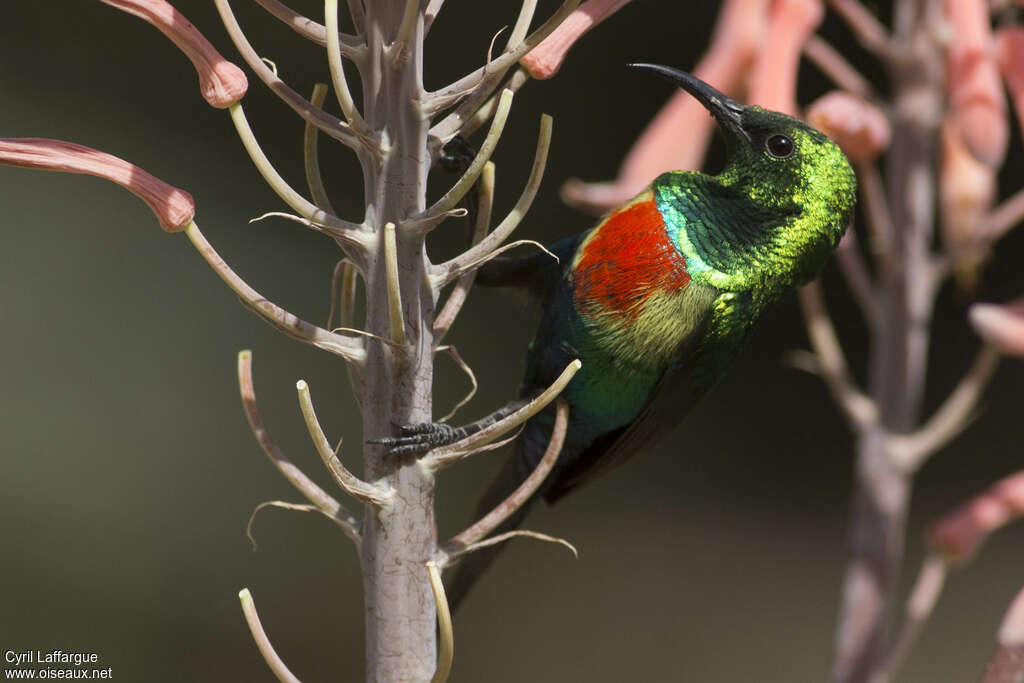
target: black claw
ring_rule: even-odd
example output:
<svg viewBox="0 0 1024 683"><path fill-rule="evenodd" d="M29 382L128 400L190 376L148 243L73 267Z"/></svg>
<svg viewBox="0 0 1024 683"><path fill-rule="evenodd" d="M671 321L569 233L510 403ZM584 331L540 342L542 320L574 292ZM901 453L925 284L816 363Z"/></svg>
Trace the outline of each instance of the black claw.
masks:
<svg viewBox="0 0 1024 683"><path fill-rule="evenodd" d="M402 436L396 437L385 437L367 440L367 443L385 446L390 456L400 456L428 450L451 443L458 440L464 436L463 430L439 423L418 423L396 426Z"/></svg>

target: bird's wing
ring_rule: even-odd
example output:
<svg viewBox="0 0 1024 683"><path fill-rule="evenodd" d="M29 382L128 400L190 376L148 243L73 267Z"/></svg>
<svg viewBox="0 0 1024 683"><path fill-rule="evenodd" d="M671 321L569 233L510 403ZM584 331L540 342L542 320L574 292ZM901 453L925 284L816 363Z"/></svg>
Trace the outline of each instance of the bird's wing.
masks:
<svg viewBox="0 0 1024 683"><path fill-rule="evenodd" d="M749 295L743 293L722 292L708 307L697 329L681 347L674 362L661 377L642 413L629 425L600 437L567 466L545 494L546 500L551 504L582 484L621 464L639 452L653 446L668 435L682 420L697 401L716 383L746 340L755 316Z"/></svg>

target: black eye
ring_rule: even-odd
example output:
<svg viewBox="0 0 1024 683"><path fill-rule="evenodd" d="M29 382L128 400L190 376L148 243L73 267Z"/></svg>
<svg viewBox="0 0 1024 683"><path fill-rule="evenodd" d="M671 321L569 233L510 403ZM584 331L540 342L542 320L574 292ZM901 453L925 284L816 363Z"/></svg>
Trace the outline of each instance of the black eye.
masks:
<svg viewBox="0 0 1024 683"><path fill-rule="evenodd" d="M782 159L787 158L792 155L795 150L795 146L793 140L786 135L776 134L769 137L766 141L766 149L772 156Z"/></svg>

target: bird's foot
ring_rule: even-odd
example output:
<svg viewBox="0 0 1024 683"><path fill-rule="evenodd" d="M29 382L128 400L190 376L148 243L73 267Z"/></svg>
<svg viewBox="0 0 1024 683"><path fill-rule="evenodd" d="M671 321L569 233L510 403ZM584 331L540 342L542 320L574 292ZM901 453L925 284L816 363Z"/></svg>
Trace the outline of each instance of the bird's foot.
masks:
<svg viewBox="0 0 1024 683"><path fill-rule="evenodd" d="M391 456L401 456L424 451L451 444L469 435L465 428L458 428L442 423L418 423L397 426L400 436L368 440L368 443L382 445L387 448L387 454Z"/></svg>

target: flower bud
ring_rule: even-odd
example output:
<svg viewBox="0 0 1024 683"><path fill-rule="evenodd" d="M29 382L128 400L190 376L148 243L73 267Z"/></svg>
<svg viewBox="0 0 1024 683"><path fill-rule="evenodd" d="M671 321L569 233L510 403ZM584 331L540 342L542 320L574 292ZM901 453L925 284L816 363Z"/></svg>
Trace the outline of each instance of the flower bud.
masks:
<svg viewBox="0 0 1024 683"><path fill-rule="evenodd" d="M837 143L850 160L859 163L871 162L889 147L891 136L891 129L888 119L878 107L855 95L840 91L834 91L818 99L808 107L806 118L809 123Z"/></svg>
<svg viewBox="0 0 1024 683"><path fill-rule="evenodd" d="M90 175L113 181L131 192L148 204L163 229L168 232L178 232L188 226L195 213L194 201L189 193L169 185L129 162L91 148L60 140L23 138L0 139L0 164L35 169Z"/></svg>
<svg viewBox="0 0 1024 683"><path fill-rule="evenodd" d="M181 13L165 0L100 0L106 4L143 19L158 29L181 49L192 62L199 76L202 95L212 107L226 108L241 99L247 90L247 78L240 68L223 58L212 45Z"/></svg>
<svg viewBox="0 0 1024 683"><path fill-rule="evenodd" d="M978 303L971 305L969 311L969 319L977 334L983 339L1003 353L1024 357L1024 297L1002 305L998 304Z"/></svg>

